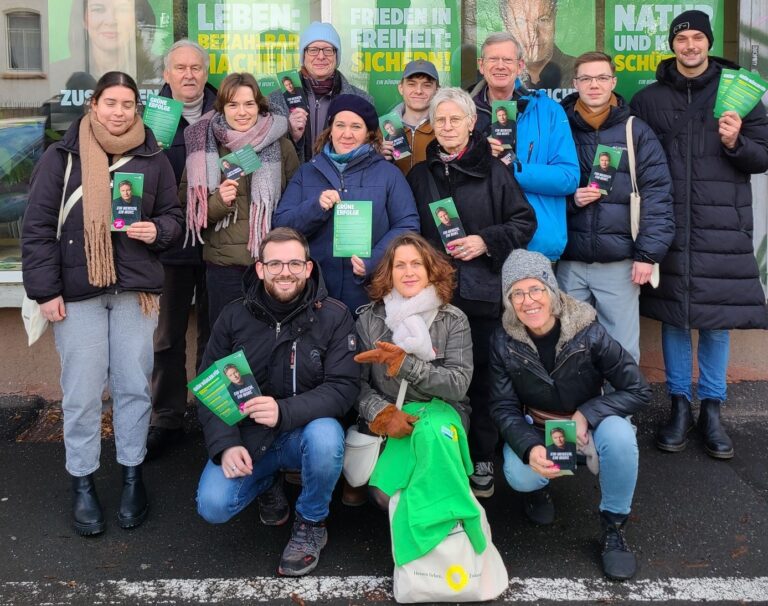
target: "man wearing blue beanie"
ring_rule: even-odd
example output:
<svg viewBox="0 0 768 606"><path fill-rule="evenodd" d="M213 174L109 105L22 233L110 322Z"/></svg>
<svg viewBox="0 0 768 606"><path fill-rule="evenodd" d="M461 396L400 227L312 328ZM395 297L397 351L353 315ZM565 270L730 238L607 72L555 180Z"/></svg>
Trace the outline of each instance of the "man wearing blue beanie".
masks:
<svg viewBox="0 0 768 606"><path fill-rule="evenodd" d="M341 44L339 34L331 24L316 21L311 23L308 28L301 33L299 43L299 53L301 64L300 76L309 106L306 110L300 107L289 109L281 92L277 90L269 95L269 102L275 111L288 116L289 124L289 133L296 147L299 158L303 162L309 160L314 154L312 150L315 138L327 127L328 109L332 99L341 94L357 95L373 103L372 97L364 91L350 84L337 68L341 52Z"/></svg>

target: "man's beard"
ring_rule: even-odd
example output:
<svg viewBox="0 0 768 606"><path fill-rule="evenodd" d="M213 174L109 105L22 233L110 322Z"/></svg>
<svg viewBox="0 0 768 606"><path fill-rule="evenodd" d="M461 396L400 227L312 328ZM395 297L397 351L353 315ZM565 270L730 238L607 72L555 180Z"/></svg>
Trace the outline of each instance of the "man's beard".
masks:
<svg viewBox="0 0 768 606"><path fill-rule="evenodd" d="M273 298L282 303L289 303L297 299L304 290L306 283L306 278L298 278L294 277L290 280L296 285L296 289L291 291L283 291L277 288L273 281L264 281L264 286L267 293ZM284 278L280 278L280 281L289 281Z"/></svg>

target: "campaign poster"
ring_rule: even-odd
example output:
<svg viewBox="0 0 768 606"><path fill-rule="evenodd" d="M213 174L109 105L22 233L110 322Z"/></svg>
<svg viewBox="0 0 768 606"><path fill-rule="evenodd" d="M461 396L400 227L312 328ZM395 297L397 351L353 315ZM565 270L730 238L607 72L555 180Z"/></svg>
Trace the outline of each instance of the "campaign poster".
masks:
<svg viewBox="0 0 768 606"><path fill-rule="evenodd" d="M300 32L310 24L308 3L304 0L277 0L270 2L259 0L245 0L237 2L225 0L190 0L188 4L188 37L208 50L210 61L209 82L217 88L227 74L235 72L247 72L255 76L263 93L267 95L277 87L276 74L280 72L300 69L298 47Z"/></svg>
<svg viewBox="0 0 768 606"><path fill-rule="evenodd" d="M353 84L369 92L374 98L378 114L387 113L402 100L397 89L405 65L412 60L423 59L432 62L437 68L441 86L456 86L460 85L461 59L461 14L459 0L333 0L331 21L341 36L340 70Z"/></svg>
<svg viewBox="0 0 768 606"><path fill-rule="evenodd" d="M656 81L655 74L658 65L663 59L673 56L668 41L669 26L676 16L687 9L698 9L709 15L715 40L710 54L722 57L723 51L724 11L723 0L703 0L695 3L685 4L677 2L662 3L651 1L628 2L619 0L605 0L605 52L613 57L616 67L617 84L616 91L628 100L638 91L647 85Z"/></svg>
<svg viewBox="0 0 768 606"><path fill-rule="evenodd" d="M476 8L476 24L475 41L478 58L484 40L491 33L507 31L513 34L522 46L526 68L519 78L528 89L544 89L551 98L558 102L575 90L573 86L573 69L575 58L582 53L596 49L596 17L595 3L590 0L560 0L556 2L549 0L470 0L469 5L474 4Z"/></svg>

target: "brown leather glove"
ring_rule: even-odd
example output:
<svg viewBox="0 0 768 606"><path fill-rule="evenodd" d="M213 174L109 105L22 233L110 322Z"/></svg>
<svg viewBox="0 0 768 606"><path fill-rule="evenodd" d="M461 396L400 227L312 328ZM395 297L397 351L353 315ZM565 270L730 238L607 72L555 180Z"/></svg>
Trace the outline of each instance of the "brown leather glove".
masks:
<svg viewBox="0 0 768 606"><path fill-rule="evenodd" d="M378 435L384 435L395 438L401 438L410 435L413 431L413 423L418 422L418 417L406 413L390 404L378 414L375 418L369 425L370 431Z"/></svg>
<svg viewBox="0 0 768 606"><path fill-rule="evenodd" d="M391 377L396 376L404 360L406 353L403 349L394 344L382 341L375 342L376 349L371 350L357 354L353 359L359 363L379 363L387 366L386 374Z"/></svg>

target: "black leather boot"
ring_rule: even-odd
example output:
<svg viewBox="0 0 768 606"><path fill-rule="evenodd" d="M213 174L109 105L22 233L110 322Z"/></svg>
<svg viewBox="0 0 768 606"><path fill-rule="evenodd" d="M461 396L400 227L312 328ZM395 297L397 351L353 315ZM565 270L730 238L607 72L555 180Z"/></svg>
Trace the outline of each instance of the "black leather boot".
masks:
<svg viewBox="0 0 768 606"><path fill-rule="evenodd" d="M691 404L685 396L679 395L672 395L671 400L671 409L670 418L667 424L659 427L656 437L656 446L661 450L669 452L679 452L685 449L687 445L687 435L694 424L693 416L691 410Z"/></svg>
<svg viewBox="0 0 768 606"><path fill-rule="evenodd" d="M608 577L615 580L626 580L632 578L638 569L636 559L626 542L624 536L624 528L628 519L627 515L614 513L606 511L600 511L602 531L602 551L601 555L604 574Z"/></svg>
<svg viewBox="0 0 768 606"><path fill-rule="evenodd" d="M91 536L103 533L105 529L105 522L102 509L96 492L92 473L86 476L78 477L72 476L73 506L74 528L78 535L85 536Z"/></svg>
<svg viewBox="0 0 768 606"><path fill-rule="evenodd" d="M130 467L122 465L123 473L123 488L118 518L119 524L122 528L127 529L134 528L140 525L146 518L148 510L148 505L146 492L142 478L142 469L141 465Z"/></svg>
<svg viewBox="0 0 768 606"><path fill-rule="evenodd" d="M704 439L704 447L707 454L712 457L719 459L731 459L734 455L734 451L732 442L730 438L726 433L721 423L720 414L721 401L713 399L703 399L700 404L700 412L697 425L699 431Z"/></svg>

